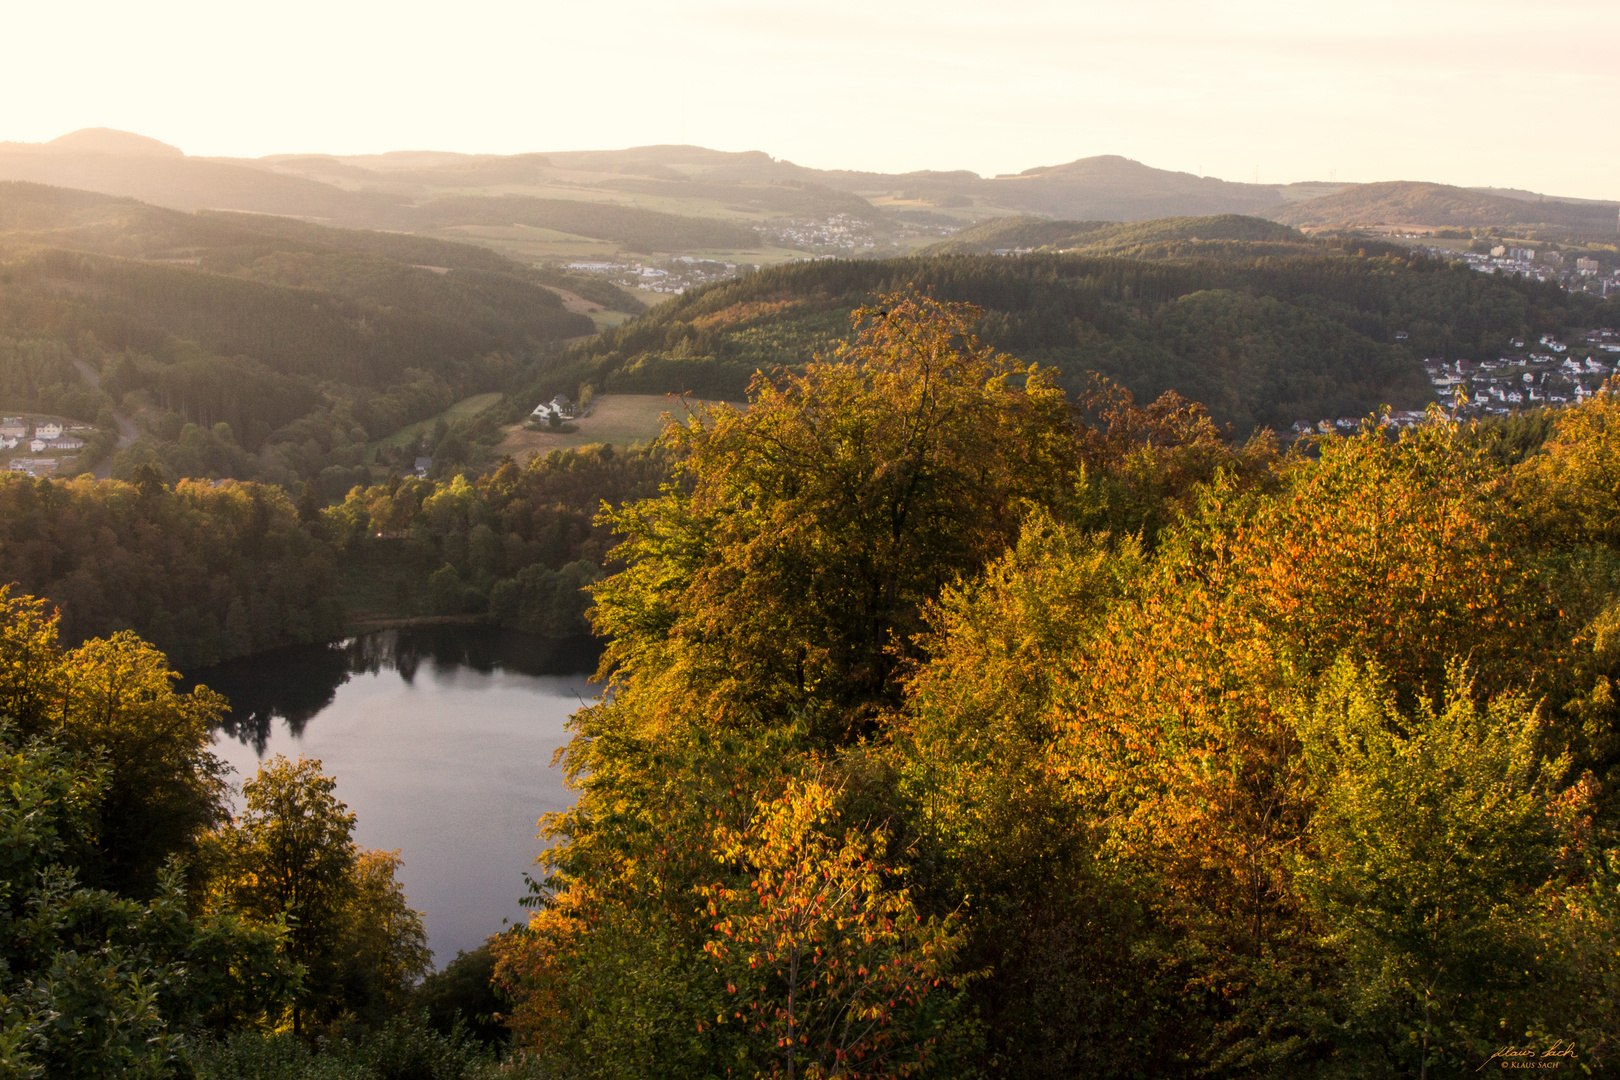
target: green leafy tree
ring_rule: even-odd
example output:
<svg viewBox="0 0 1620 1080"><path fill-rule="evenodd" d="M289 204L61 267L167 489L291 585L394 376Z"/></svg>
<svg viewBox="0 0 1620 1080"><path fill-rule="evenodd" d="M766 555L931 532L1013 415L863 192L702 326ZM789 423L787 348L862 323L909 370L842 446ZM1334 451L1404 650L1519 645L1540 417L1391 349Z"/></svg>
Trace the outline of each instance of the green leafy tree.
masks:
<svg viewBox="0 0 1620 1080"><path fill-rule="evenodd" d="M1474 1067L1501 1045L1545 1024L1560 1026L1558 1017L1539 1015L1544 982L1556 983L1542 923L1553 899L1559 867L1554 791L1569 762L1543 758L1541 723L1524 696L1510 695L1478 703L1463 669L1456 667L1443 709L1421 700L1413 711L1401 710L1376 669L1340 662L1328 675L1314 710L1303 724L1303 754L1320 793L1309 831L1310 846L1295 861L1298 887L1347 959L1346 1000L1351 1047L1373 1071L1424 1076Z"/></svg>
<svg viewBox="0 0 1620 1080"><path fill-rule="evenodd" d="M284 952L306 972L301 995L292 1003L290 1019L295 1033L303 1033L308 1018L324 1024L346 1013L372 1020L402 1003L409 988L426 970L430 961L420 915L410 909L394 875L399 863L397 854L359 849L352 841L355 816L335 794L336 780L322 773L319 760L290 761L278 755L243 785L244 811L239 822L216 836L219 899L266 923L284 920L289 926Z"/></svg>
<svg viewBox="0 0 1620 1080"><path fill-rule="evenodd" d="M283 918L290 924L286 952L307 971L304 992L292 1011L293 1028L300 1033L307 1008L325 1006L335 993L345 913L354 898L357 853L351 837L356 818L334 794L336 780L321 773L319 760L301 759L293 763L280 755L261 766L256 777L243 783L244 812L232 836L235 879L229 883L235 903L266 922Z"/></svg>
<svg viewBox="0 0 1620 1080"><path fill-rule="evenodd" d="M47 602L0 589L0 612L7 628L0 640L0 704L22 735L46 736L83 755L97 755L106 765L106 785L98 804L94 859L87 857L80 870L90 882L130 895L149 895L170 856L191 856L206 833L224 819L227 790L222 763L211 752L212 732L225 711L225 700L203 686L179 695L172 685L177 676L162 653L127 630L64 652L58 644L59 615Z"/></svg>
<svg viewBox="0 0 1620 1080"><path fill-rule="evenodd" d="M18 743L8 727L0 730L0 1071L13 1077L169 1077L182 1065L187 1039L209 1028L252 1020L277 1011L297 985L297 969L278 954L283 924L252 925L231 914L192 916L177 867L161 872L150 901L136 901L80 883L74 863L89 846L109 776L105 765L38 738Z"/></svg>

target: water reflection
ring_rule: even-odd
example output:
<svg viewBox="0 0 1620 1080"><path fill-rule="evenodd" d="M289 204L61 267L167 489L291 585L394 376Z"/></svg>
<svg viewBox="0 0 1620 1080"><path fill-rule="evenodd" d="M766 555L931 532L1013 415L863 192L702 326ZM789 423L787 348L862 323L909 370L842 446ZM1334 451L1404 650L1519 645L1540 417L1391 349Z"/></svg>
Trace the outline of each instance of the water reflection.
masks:
<svg viewBox="0 0 1620 1080"><path fill-rule="evenodd" d="M534 676L567 675L594 670L602 645L596 639L551 640L492 627L443 625L377 631L336 643L282 648L188 673L180 682L182 693L201 683L227 696L231 710L221 725L222 734L252 748L262 759L278 719L295 739L302 738L307 723L334 703L338 689L356 675L396 671L406 684L413 684L424 664L436 677L447 678L463 668L486 674L497 671Z"/></svg>
<svg viewBox="0 0 1620 1080"><path fill-rule="evenodd" d="M186 684L204 683L229 697L232 712L215 736L214 751L240 781L253 776L267 756L316 758L336 781L336 795L358 816L353 840L362 847L402 853L400 880L412 907L423 913L430 946L442 962L524 916L519 900L528 893L524 877L543 847L535 826L543 814L567 810L576 796L552 761L569 739L568 717L602 690L588 678L600 651L593 641L559 643L489 628L444 625L373 633L336 644L287 649L192 673Z"/></svg>

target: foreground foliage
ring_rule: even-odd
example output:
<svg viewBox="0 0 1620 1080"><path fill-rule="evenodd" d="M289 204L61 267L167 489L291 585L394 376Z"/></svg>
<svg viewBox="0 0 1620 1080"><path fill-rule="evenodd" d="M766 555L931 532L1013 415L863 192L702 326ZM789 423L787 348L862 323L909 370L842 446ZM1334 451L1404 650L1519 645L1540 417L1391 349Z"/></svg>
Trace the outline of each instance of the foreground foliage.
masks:
<svg viewBox="0 0 1620 1080"><path fill-rule="evenodd" d="M298 1034L346 1035L410 1014L412 991L430 961L422 925L397 882L398 853L361 850L351 840L354 820L315 761L275 759L243 785L245 812L232 815L226 769L210 750L226 702L203 685L180 695L165 655L128 631L62 648L57 614L47 602L0 589L0 1075L22 1077L192 1076L200 1047L251 1047L281 1027ZM408 1023L379 1042L419 1045L426 1057L462 1063L444 1076L467 1076L495 1059L456 1030L449 1035Z"/></svg>
<svg viewBox="0 0 1620 1080"><path fill-rule="evenodd" d="M1543 445L1442 421L1395 436L1375 427L1280 457L1265 437L1235 448L1195 408L1170 398L1144 409L1100 386L1071 409L1049 374L996 353L968 333L975 314L909 294L864 311L839 361L756 380L747 413L722 409L665 433L676 476L660 495L608 511L626 568L593 588L613 697L578 714L567 760L580 802L547 824L555 841L530 927L496 945L519 1034L591 1076L1437 1076L1470 1074L1505 1046L1569 1055L1595 1073L1614 1061L1620 966L1620 723L1613 680L1620 672L1620 561L1607 520L1620 400L1612 391L1554 420Z"/></svg>

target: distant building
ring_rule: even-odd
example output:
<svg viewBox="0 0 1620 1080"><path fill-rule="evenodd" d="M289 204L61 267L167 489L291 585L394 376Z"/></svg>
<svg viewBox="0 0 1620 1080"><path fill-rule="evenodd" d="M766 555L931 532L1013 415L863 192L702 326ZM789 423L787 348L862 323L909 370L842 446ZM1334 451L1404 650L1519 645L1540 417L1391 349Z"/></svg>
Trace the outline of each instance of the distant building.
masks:
<svg viewBox="0 0 1620 1080"><path fill-rule="evenodd" d="M1578 272L1584 274L1595 274L1599 272L1600 266L1598 260L1587 257L1581 257L1576 259L1575 265Z"/></svg>
<svg viewBox="0 0 1620 1080"><path fill-rule="evenodd" d="M571 399L565 394L559 394L548 402L543 402L535 407L531 414L531 419L547 423L554 415L559 419L570 418L574 417L575 407Z"/></svg>
<svg viewBox="0 0 1620 1080"><path fill-rule="evenodd" d="M12 417L7 417L0 421L0 437L19 439L29 436L28 424L20 418Z"/></svg>
<svg viewBox="0 0 1620 1080"><path fill-rule="evenodd" d="M29 448L30 452L35 453L43 452L46 447L46 443L44 439L35 437L29 444Z"/></svg>
<svg viewBox="0 0 1620 1080"><path fill-rule="evenodd" d="M84 440L72 435L64 435L57 438L46 440L46 448L52 450L63 451L80 449L85 445Z"/></svg>
<svg viewBox="0 0 1620 1080"><path fill-rule="evenodd" d="M429 457L416 457L414 461L414 467L415 475L420 478L425 478L432 465L432 459Z"/></svg>
<svg viewBox="0 0 1620 1080"><path fill-rule="evenodd" d="M36 439L54 439L62 435L63 429L60 423L47 421L36 424L34 434Z"/></svg>

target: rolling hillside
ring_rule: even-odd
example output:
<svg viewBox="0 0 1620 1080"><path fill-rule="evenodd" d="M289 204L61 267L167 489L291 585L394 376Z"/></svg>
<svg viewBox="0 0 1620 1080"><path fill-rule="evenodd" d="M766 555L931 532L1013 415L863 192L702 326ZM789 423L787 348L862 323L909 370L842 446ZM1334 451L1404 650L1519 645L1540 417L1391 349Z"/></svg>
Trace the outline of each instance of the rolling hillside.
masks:
<svg viewBox="0 0 1620 1080"><path fill-rule="evenodd" d="M551 280L481 248L418 237L325 228L299 221L238 214L186 214L125 199L26 184L0 182L0 406L9 411L60 414L112 430L120 417L141 436L111 462L115 476L152 461L174 476L231 476L297 484L311 480L335 498L359 475L366 444L474 394L505 389L533 357L595 329L590 317L567 311ZM112 448L104 439L88 448L81 467Z"/></svg>
<svg viewBox="0 0 1620 1080"><path fill-rule="evenodd" d="M772 249L754 230L775 222L843 216L856 219L884 252L902 253L938 237L940 228L1011 214L1126 222L1181 215L1248 213L1317 192L1319 185L1278 186L1233 183L1157 169L1116 156L1100 156L989 179L964 170L891 174L807 168L757 152L730 153L689 146L651 146L622 150L486 156L414 152L365 156L277 155L255 160L190 158L172 147L134 134L95 128L43 144L0 144L0 177L133 197L154 205L184 210L234 210L300 217L325 224L451 236L529 257L568 258L591 252L590 241L612 243L625 252L647 254L730 252L759 265L810 253L810 249ZM547 230L548 235L503 235L508 227Z"/></svg>
<svg viewBox="0 0 1620 1080"><path fill-rule="evenodd" d="M1620 322L1620 305L1540 284L1501 280L1432 261L1388 253L1359 255L1325 243L1294 241L1280 257L1148 259L1090 255L1032 254L1017 258L977 255L815 263L776 268L686 295L541 365L537 377L512 399L515 407L588 382L613 393L688 392L706 398L737 398L757 371L804 364L848 338L852 309L896 289L916 288L984 309L978 332L1019 359L1058 368L1065 388L1077 392L1097 371L1149 400L1170 389L1202 403L1240 435L1263 427L1284 428L1301 419L1366 415L1381 406L1416 407L1433 398L1419 363L1424 356L1481 357L1517 335ZM1185 233L1184 223L1137 227L1151 236Z"/></svg>
<svg viewBox="0 0 1620 1080"><path fill-rule="evenodd" d="M1266 216L1283 223L1298 226L1412 226L1426 228L1520 228L1547 227L1584 235L1616 233L1620 203L1569 202L1546 199L1535 201L1440 184L1400 181L1354 185L1334 194L1269 210Z"/></svg>

